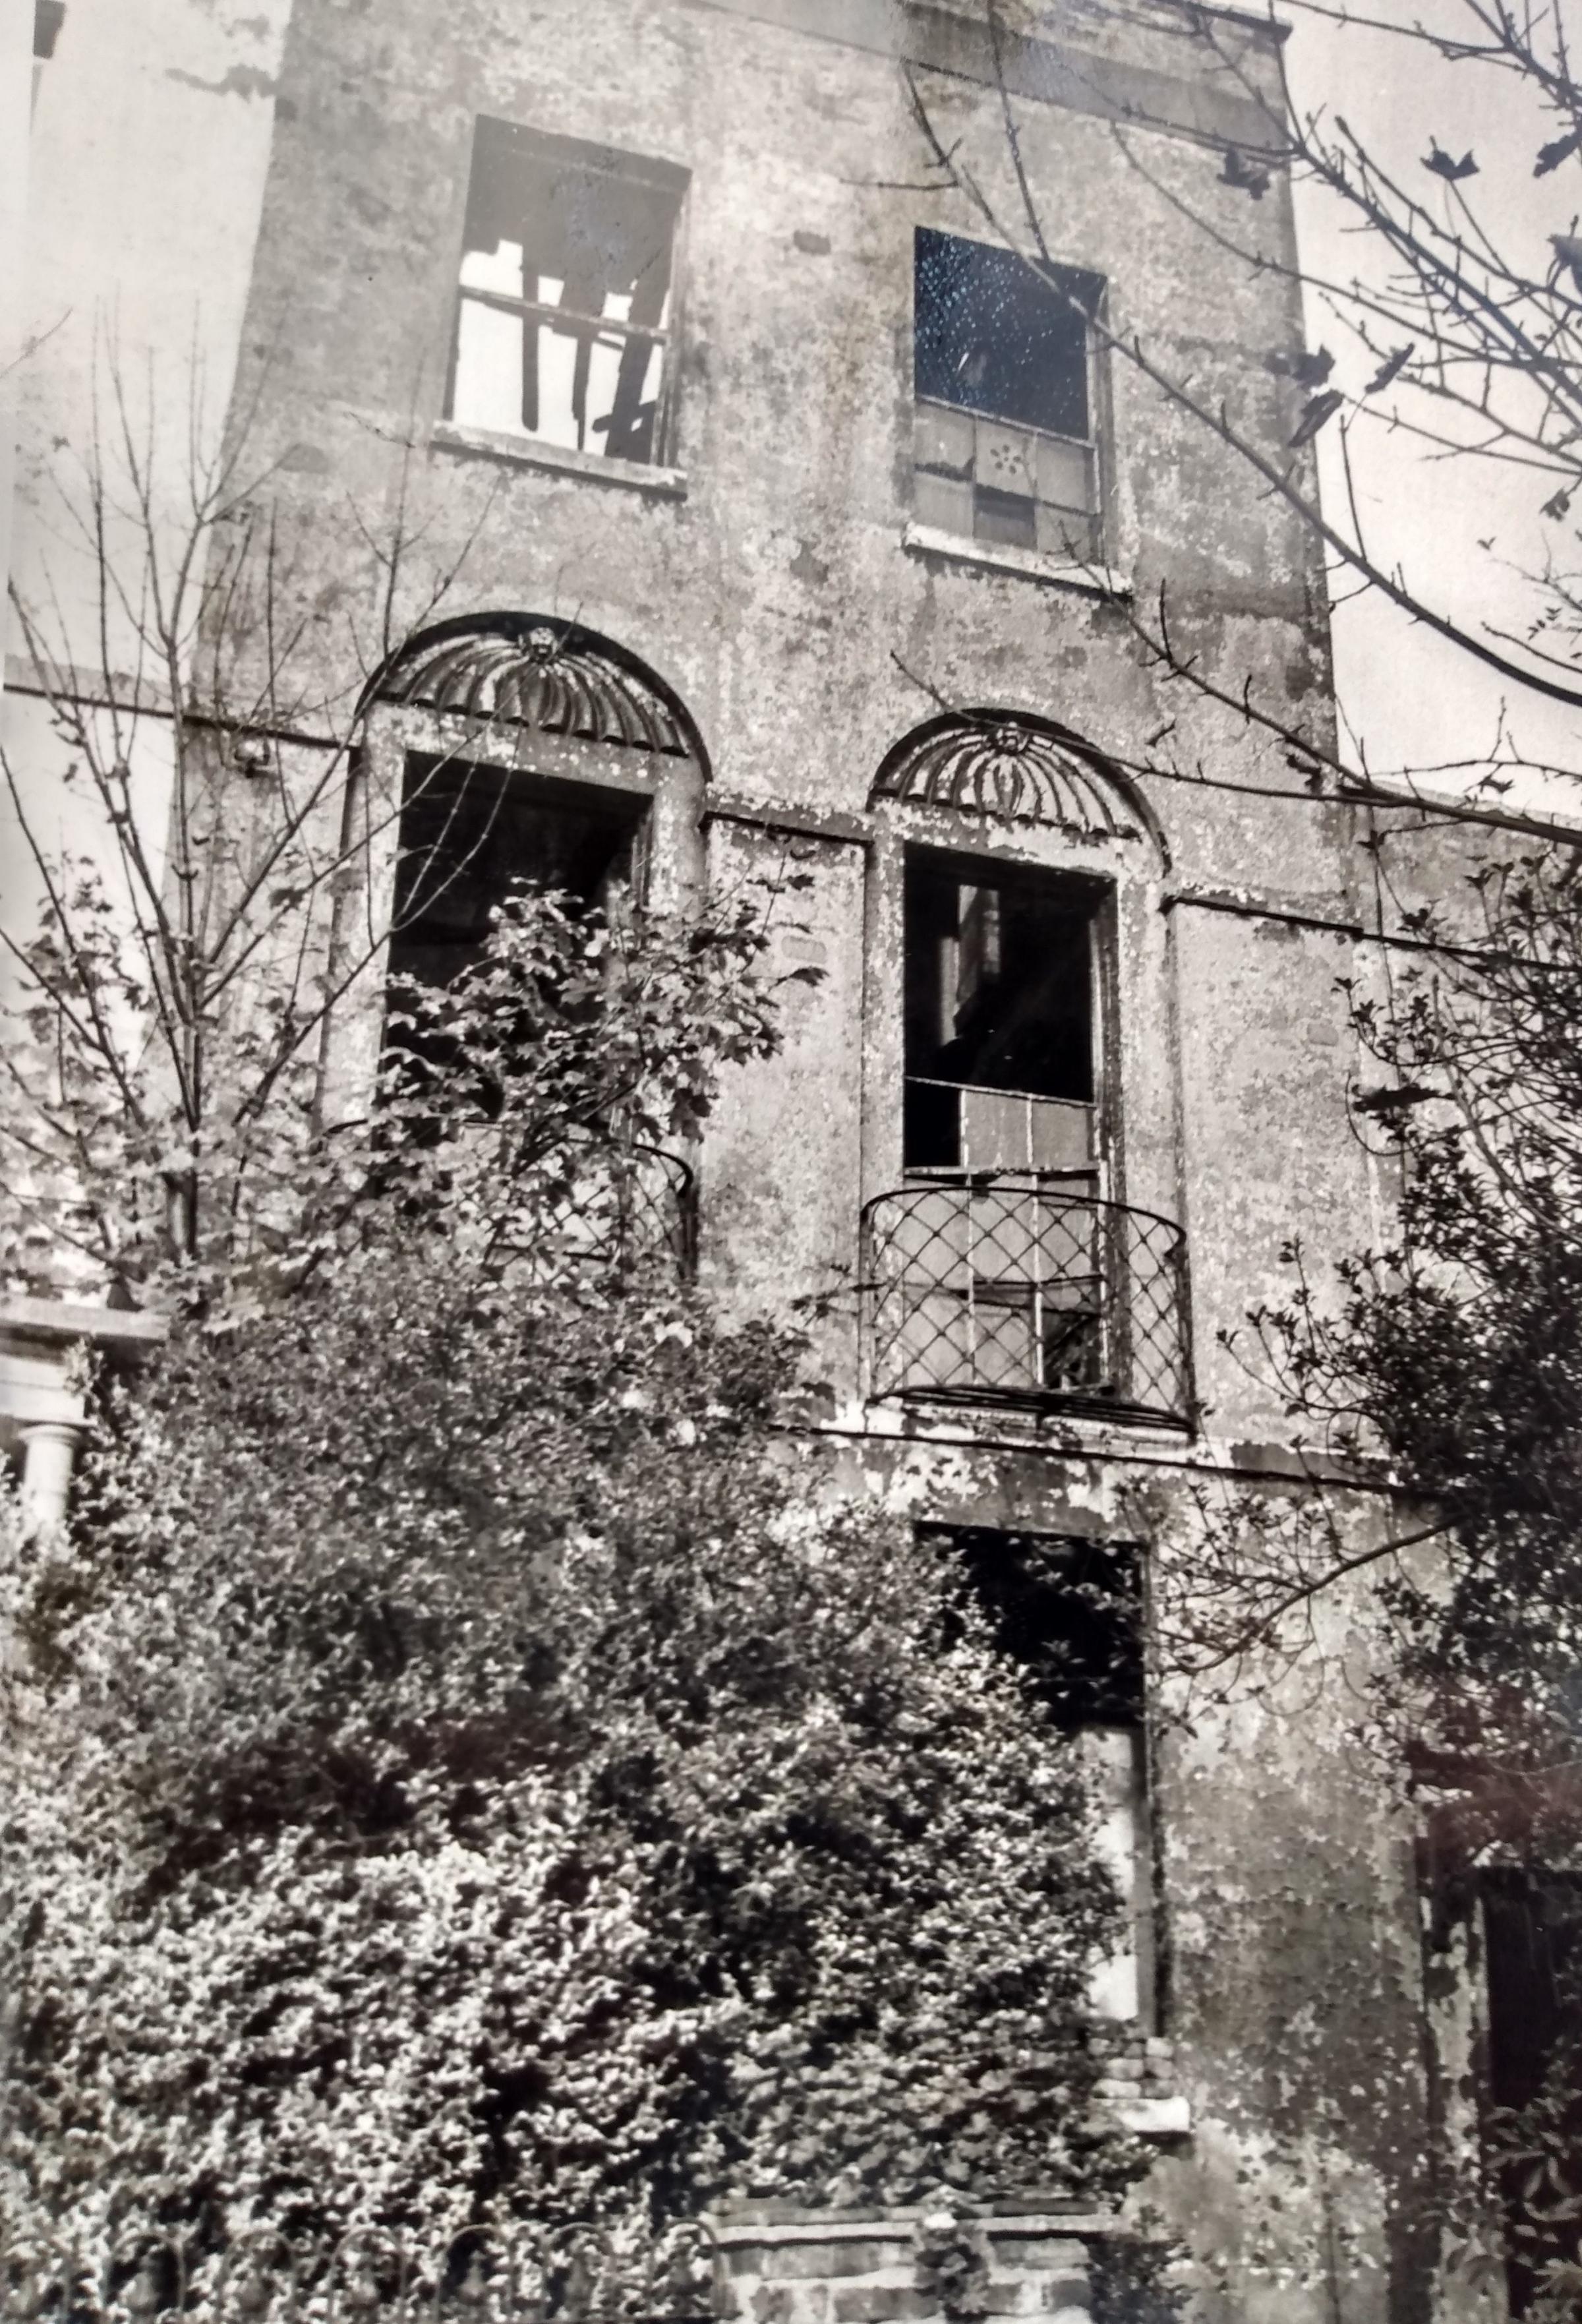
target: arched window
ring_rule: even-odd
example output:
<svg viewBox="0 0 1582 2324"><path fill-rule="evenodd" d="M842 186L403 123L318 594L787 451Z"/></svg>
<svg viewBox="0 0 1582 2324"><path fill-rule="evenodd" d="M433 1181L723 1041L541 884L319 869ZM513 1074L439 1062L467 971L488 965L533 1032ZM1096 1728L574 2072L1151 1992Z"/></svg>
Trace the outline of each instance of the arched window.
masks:
<svg viewBox="0 0 1582 2324"><path fill-rule="evenodd" d="M642 892L650 876L656 802L683 793L689 801L705 776L702 746L684 706L649 669L613 642L566 622L521 613L447 624L418 639L384 675L378 696L382 721L402 732L401 807L387 971L440 980L478 953L492 914L515 881L525 880L606 903L617 883Z"/></svg>
<svg viewBox="0 0 1582 2324"><path fill-rule="evenodd" d="M980 819L988 826L1041 825L1085 843L1142 839L1145 831L1155 845L1162 844L1145 807L1118 769L1092 746L1053 722L1018 712L986 711L945 714L910 733L887 755L871 787L869 802L898 801Z"/></svg>
<svg viewBox="0 0 1582 2324"><path fill-rule="evenodd" d="M363 740L347 807L347 847L365 869L338 910L332 948L343 998L330 1047L329 1105L344 1113L363 1110L377 1063L386 986L393 974L444 982L479 954L492 914L519 881L559 889L590 902L608 902L619 886L663 908L675 908L701 881L699 808L709 770L701 737L679 696L629 649L572 621L525 612L491 612L442 622L412 637L374 677L363 697Z"/></svg>
<svg viewBox="0 0 1582 2324"><path fill-rule="evenodd" d="M903 906L905 1100L902 1161L906 1168L1024 1168L1066 1174L1094 1194L1116 1135L1105 1023L1111 990L1116 871L1126 859L1154 860L1143 808L1102 756L1053 724L1017 714L949 714L914 732L885 759L869 798L906 810Z"/></svg>
<svg viewBox="0 0 1582 2324"><path fill-rule="evenodd" d="M875 1395L1040 1405L1179 1421L1189 1406L1180 1231L1162 1212L1175 1190L1160 1180L1171 1093L1157 1057L1132 1065L1139 1024L1164 1022L1164 925L1157 908L1164 846L1144 800L1103 754L1051 720L988 708L944 715L910 733L885 757L869 796L886 830L880 857L882 954L900 967L892 1009L874 1012L900 1034L870 1060L872 1086L899 1096L869 1128L882 1176L866 1210L872 1306L870 1381ZM1145 1209L1134 1199L1134 1177L1153 1199Z"/></svg>

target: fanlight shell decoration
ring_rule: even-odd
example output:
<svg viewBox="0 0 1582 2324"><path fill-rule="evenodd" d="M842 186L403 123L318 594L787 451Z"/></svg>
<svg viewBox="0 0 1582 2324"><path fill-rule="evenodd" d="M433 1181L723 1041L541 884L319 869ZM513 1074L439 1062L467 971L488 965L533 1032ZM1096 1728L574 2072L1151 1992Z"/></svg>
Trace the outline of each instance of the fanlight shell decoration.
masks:
<svg viewBox="0 0 1582 2324"><path fill-rule="evenodd" d="M468 624L464 631L417 641L409 656L398 661L378 688L382 700L465 717L482 724L508 723L566 736L669 756L694 758L700 755L679 712L637 664L602 640L565 622L503 616Z"/></svg>
<svg viewBox="0 0 1582 2324"><path fill-rule="evenodd" d="M1041 824L1088 839L1134 839L1143 835L1128 814L1124 795L1096 756L1059 732L1030 720L986 714L949 716L906 742L886 760L871 788L870 803L886 798L1007 821Z"/></svg>

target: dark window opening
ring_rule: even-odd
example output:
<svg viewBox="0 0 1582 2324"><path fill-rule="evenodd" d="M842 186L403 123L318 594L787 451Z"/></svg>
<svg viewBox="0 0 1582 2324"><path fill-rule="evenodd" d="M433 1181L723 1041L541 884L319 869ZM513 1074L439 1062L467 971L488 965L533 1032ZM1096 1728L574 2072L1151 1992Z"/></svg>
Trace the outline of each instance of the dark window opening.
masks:
<svg viewBox="0 0 1582 2324"><path fill-rule="evenodd" d="M1080 1740L1098 1820L1097 1848L1120 1894L1127 1924L1115 1952L1095 1969L1090 1999L1099 2015L1126 2021L1152 2011L1154 1888L1146 1788L1145 1693L1141 1562L1135 1546L975 1526L925 1526L923 1533L946 1545L960 1561L970 1594L988 1619L997 1649L1019 1666L1053 1725Z"/></svg>
<svg viewBox="0 0 1582 2324"><path fill-rule="evenodd" d="M1531 2163L1508 2163L1500 2174L1511 2251L1507 2279L1513 2315L1525 2316L1537 2301L1546 2261L1577 2261L1582 2236L1577 2218L1561 2216L1569 2202L1582 2208L1582 1877L1512 1872L1485 1875L1484 1915L1487 1969L1490 2096L1495 2107L1522 2113L1541 2106L1547 2148L1555 2154L1562 2185L1533 2181Z"/></svg>
<svg viewBox="0 0 1582 2324"><path fill-rule="evenodd" d="M1101 891L1090 881L918 852L908 858L906 875L904 988L906 1103L904 1160L911 1167L1025 1168L1090 1174L1095 1159L1095 936Z"/></svg>
<svg viewBox="0 0 1582 2324"><path fill-rule="evenodd" d="M915 240L915 515L920 522L968 537L1095 562L1103 550L1090 329L1103 292L1102 278L1082 270L1053 266L1042 275L1010 251L920 227Z"/></svg>
<svg viewBox="0 0 1582 2324"><path fill-rule="evenodd" d="M483 956L492 915L519 881L565 892L584 904L609 904L619 886L631 881L646 802L629 795L499 769L413 755L407 763L389 970L428 984L445 984Z"/></svg>
<svg viewBox="0 0 1582 2324"><path fill-rule="evenodd" d="M677 167L485 117L476 122L464 234L448 415L460 423L519 434L572 448L645 463L661 458L676 226L689 173Z"/></svg>
<svg viewBox="0 0 1582 2324"><path fill-rule="evenodd" d="M1139 1563L1135 1546L980 1527L929 1528L952 1545L960 1558L973 1596L989 1620L997 1648L1022 1667L1053 1721L1066 1731L1093 1726L1141 1727L1144 1716L1145 1678Z"/></svg>
<svg viewBox="0 0 1582 2324"><path fill-rule="evenodd" d="M639 877L645 801L624 794L491 767L413 755L408 759L387 975L432 988L446 986L483 957L493 915L520 883L561 892L581 905L616 908L621 892ZM386 1047L438 1067L453 1054L446 1040L396 1020L386 1025ZM499 1091L483 1090L478 1100L486 1114L497 1110Z"/></svg>

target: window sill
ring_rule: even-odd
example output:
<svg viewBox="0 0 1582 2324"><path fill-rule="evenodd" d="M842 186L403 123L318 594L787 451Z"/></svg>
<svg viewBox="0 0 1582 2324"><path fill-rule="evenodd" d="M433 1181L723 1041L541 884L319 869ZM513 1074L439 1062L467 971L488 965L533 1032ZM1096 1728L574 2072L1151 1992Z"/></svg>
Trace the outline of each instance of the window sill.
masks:
<svg viewBox="0 0 1582 2324"><path fill-rule="evenodd" d="M1133 594L1131 581L1110 567L1081 565L1060 558L1049 552L967 538L909 521L901 538L904 549L911 555L942 557L951 560L1070 589L1103 599L1128 597Z"/></svg>
<svg viewBox="0 0 1582 2324"><path fill-rule="evenodd" d="M1108 2110L1118 2124L1135 2135L1143 2137L1178 2138L1191 2135L1192 2125L1190 2100L1179 2096L1110 2100Z"/></svg>
<svg viewBox="0 0 1582 2324"><path fill-rule="evenodd" d="M449 421L437 421L432 429L431 441L437 449L496 459L513 465L638 491L653 497L680 500L686 496L686 475L677 469L580 450L506 432L466 427Z"/></svg>

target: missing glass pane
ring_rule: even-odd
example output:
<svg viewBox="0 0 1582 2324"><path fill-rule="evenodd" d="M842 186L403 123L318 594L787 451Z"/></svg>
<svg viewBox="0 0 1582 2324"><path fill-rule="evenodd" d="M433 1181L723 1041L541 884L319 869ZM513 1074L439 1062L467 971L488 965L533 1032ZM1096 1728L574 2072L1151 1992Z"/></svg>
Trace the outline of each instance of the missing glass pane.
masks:
<svg viewBox="0 0 1582 2324"><path fill-rule="evenodd" d="M563 782L507 769L413 753L407 761L387 976L396 1007L386 1015L386 1056L428 1071L455 1064L452 1038L415 1022L402 1005L413 986L446 987L483 959L493 916L521 883L556 892L576 906L619 909L622 893L638 878L646 801L599 787ZM477 1103L484 1116L494 1113L499 1088L483 1077L477 1083Z"/></svg>
<svg viewBox="0 0 1582 2324"><path fill-rule="evenodd" d="M907 857L904 900L905 1162L912 1169L961 1167L1090 1173L1095 1164L1095 931L1102 893L1092 882L918 850Z"/></svg>
<svg viewBox="0 0 1582 2324"><path fill-rule="evenodd" d="M633 461L658 458L672 308L675 235L688 174L680 168L484 117L476 124L459 284L458 314L448 416L459 422Z"/></svg>
<svg viewBox="0 0 1582 2324"><path fill-rule="evenodd" d="M445 983L482 957L492 916L519 881L560 891L584 904L608 904L617 886L630 880L644 804L619 792L538 778L510 770L413 755L407 768L389 972L432 984Z"/></svg>

